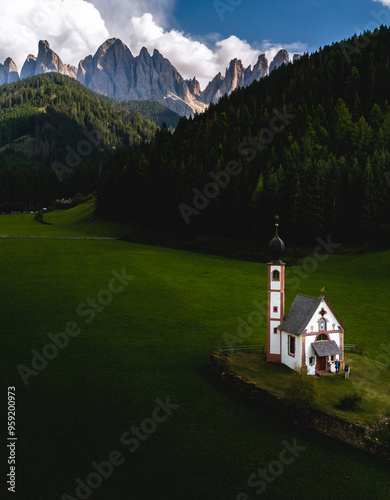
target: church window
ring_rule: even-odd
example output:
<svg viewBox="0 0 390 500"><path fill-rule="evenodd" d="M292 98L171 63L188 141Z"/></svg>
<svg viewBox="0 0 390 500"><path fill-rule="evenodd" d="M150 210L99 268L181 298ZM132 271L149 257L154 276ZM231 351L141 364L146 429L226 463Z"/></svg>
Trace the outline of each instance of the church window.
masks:
<svg viewBox="0 0 390 500"><path fill-rule="evenodd" d="M275 334L279 333L277 332L277 328L274 328L274 334Z"/></svg>
<svg viewBox="0 0 390 500"><path fill-rule="evenodd" d="M313 356L312 355L309 359L309 363L312 367L314 365L315 361L315 357Z"/></svg>
<svg viewBox="0 0 390 500"><path fill-rule="evenodd" d="M276 306L273 307L273 312L276 313L278 312L278 307Z"/></svg>
<svg viewBox="0 0 390 500"><path fill-rule="evenodd" d="M278 270L274 270L272 274L272 280L275 281L280 281L280 272Z"/></svg>
<svg viewBox="0 0 390 500"><path fill-rule="evenodd" d="M317 337L316 341L324 341L328 340L328 339L326 334L321 334Z"/></svg>
<svg viewBox="0 0 390 500"><path fill-rule="evenodd" d="M291 336L289 336L288 339L288 351L289 355L294 356L295 356L295 337Z"/></svg>

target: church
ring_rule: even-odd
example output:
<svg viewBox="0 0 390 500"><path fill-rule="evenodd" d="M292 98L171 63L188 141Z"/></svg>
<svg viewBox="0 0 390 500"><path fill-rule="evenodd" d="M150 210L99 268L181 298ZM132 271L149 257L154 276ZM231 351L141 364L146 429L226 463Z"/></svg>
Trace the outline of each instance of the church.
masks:
<svg viewBox="0 0 390 500"><path fill-rule="evenodd" d="M341 371L344 364L344 327L324 295L318 298L297 294L287 314L285 315L285 264L281 259L285 246L278 233L279 224L276 222L276 234L269 244L272 261L268 263L268 274L267 361L282 363L293 369L299 370L306 365L308 375L314 375L329 372L335 372L335 361L339 359Z"/></svg>

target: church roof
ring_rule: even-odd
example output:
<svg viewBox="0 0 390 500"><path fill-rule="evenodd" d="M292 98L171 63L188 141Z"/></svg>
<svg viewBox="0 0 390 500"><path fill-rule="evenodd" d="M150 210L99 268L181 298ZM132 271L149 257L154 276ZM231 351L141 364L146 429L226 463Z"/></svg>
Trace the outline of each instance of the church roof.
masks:
<svg viewBox="0 0 390 500"><path fill-rule="evenodd" d="M285 318L283 323L279 325L278 329L294 335L301 335L305 329L321 303L323 297L316 298L298 294L294 300Z"/></svg>
<svg viewBox="0 0 390 500"><path fill-rule="evenodd" d="M338 355L342 354L342 351L334 340L330 340L332 341L324 341L314 342L311 344L314 350L319 357L327 356L332 355Z"/></svg>

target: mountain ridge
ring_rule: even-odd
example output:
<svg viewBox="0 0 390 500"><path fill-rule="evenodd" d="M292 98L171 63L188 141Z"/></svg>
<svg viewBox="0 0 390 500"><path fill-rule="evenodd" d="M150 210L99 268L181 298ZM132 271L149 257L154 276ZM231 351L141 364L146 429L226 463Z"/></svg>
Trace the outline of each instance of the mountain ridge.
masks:
<svg viewBox="0 0 390 500"><path fill-rule="evenodd" d="M166 59L156 48L151 56L144 46L138 56L134 56L129 48L119 38L110 38L99 47L94 55L88 55L79 62L78 68L63 63L61 59L51 48L48 40L40 40L38 47L38 56L28 55L19 76L18 68L12 59L8 58L4 64L0 64L0 85L50 72L55 72L75 79L94 92L119 101L138 100L154 100L163 104L181 116L190 116L198 112L203 112L210 103L217 103L220 98L238 88L245 87L266 76L274 69L290 61L289 54L283 49L278 52L270 64L264 54L260 54L256 65L245 68L241 60L236 58L231 61L223 77L221 72L212 79L203 91L195 77L189 80L184 79L168 59ZM296 54L291 58L295 60L300 55Z"/></svg>

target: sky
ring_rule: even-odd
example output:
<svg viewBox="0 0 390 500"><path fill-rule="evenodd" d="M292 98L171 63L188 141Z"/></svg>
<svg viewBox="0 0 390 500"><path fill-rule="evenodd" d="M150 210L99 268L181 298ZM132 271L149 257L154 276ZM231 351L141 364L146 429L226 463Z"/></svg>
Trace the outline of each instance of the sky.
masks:
<svg viewBox="0 0 390 500"><path fill-rule="evenodd" d="M0 62L11 56L20 70L28 54L37 55L39 39L46 39L65 63L77 65L80 60L95 52L106 39L114 37L122 39L136 57L144 45L152 53L155 48L171 61L184 78L198 78L203 89L218 72L224 73L232 58L241 59L245 67L256 62L259 55L265 53L270 62L280 48L285 48L290 54L316 51L320 47L383 24L390 25L390 0L305 0L292 2L285 0L199 0L195 1L173 0L0 0Z"/></svg>

